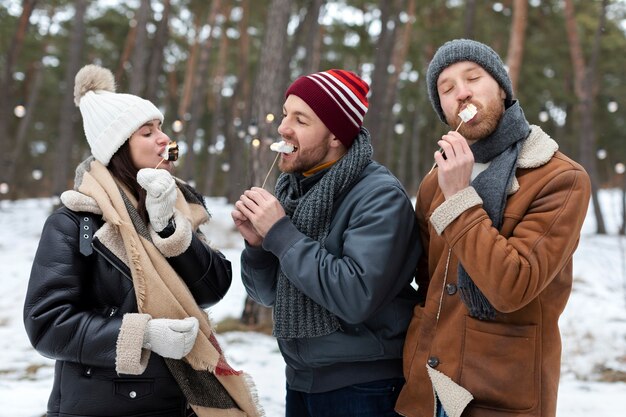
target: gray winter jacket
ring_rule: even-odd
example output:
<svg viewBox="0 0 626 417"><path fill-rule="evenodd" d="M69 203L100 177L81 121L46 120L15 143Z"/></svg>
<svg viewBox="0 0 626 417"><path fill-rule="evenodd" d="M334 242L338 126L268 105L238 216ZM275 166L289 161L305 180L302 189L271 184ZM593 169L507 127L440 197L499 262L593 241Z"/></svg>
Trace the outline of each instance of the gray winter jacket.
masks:
<svg viewBox="0 0 626 417"><path fill-rule="evenodd" d="M270 229L264 240L262 248L247 246L241 257L243 281L249 295L256 301L269 307L275 304L277 274L279 266L296 287L313 300L337 316L341 323L341 329L327 336L297 339L279 339L278 344L287 365L287 381L291 389L312 393L329 391L350 385L385 379L402 377L401 357L405 335L418 294L410 285L421 250L413 207L402 185L387 169L376 162L371 162L353 187L337 199L329 232L324 248L316 241L302 234L287 216L280 220ZM325 174L321 173L302 180L302 187L309 188Z"/></svg>

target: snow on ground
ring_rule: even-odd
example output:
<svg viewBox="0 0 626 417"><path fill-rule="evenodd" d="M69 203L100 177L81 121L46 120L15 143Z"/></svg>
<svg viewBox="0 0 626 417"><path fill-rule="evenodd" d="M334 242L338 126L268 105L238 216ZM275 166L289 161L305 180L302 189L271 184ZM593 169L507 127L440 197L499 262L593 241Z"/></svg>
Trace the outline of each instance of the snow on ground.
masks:
<svg viewBox="0 0 626 417"><path fill-rule="evenodd" d="M592 215L587 219L575 257L574 272L575 277L574 290L561 320L563 343L562 375L558 405L558 417L579 417L595 415L606 417L622 416L626 407L626 382L609 382L613 380L626 381L626 239L616 235L620 217L620 190L600 194L609 235L601 236L595 234L595 222ZM0 200L0 266L2 264L0 305L0 417L38 417L44 415L53 376L53 361L42 357L32 349L24 331L22 321L22 307L31 265L43 224L54 202L49 199L29 199L12 202ZM256 384L260 401L268 417L284 415L284 365L273 337L251 332L232 332L218 336L232 366L250 374ZM231 224L230 207L222 198L208 198L207 203L213 215L212 224L206 231L213 245L224 252L233 265L233 284L225 299L210 310L215 323L227 317L240 317L246 293L240 281L239 257L243 243Z"/></svg>

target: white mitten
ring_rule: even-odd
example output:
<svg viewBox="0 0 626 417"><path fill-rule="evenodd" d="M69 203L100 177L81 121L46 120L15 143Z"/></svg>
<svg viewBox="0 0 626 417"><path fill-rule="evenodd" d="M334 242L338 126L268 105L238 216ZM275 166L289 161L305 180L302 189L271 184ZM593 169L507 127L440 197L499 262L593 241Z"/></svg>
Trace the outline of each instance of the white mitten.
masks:
<svg viewBox="0 0 626 417"><path fill-rule="evenodd" d="M149 349L163 357L177 359L181 359L191 351L195 342L199 327L199 321L194 317L188 317L184 319L153 319L149 320L145 329L143 347Z"/></svg>
<svg viewBox="0 0 626 417"><path fill-rule="evenodd" d="M174 213L174 207L177 195L176 190L176 186L173 176L165 169L143 168L138 171L137 180L141 187L145 189L147 193L146 202L145 202L150 221L155 231L160 232L167 226Z"/></svg>

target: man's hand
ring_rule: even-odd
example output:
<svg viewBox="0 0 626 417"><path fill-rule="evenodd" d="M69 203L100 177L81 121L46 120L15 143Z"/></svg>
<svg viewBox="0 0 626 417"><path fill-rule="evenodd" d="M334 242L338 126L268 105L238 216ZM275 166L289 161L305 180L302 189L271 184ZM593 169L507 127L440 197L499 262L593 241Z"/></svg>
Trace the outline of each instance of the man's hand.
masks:
<svg viewBox="0 0 626 417"><path fill-rule="evenodd" d="M263 239L271 227L279 220L286 215L280 203L273 195L264 189L258 187L254 187L245 192L235 204L236 209L249 221L256 232ZM233 216L236 226L237 221ZM244 220L240 216L238 220ZM246 239L251 244L253 243Z"/></svg>
<svg viewBox="0 0 626 417"><path fill-rule="evenodd" d="M442 152L437 151L434 157L438 167L438 179L439 185L446 199L469 186L471 179L472 170L474 163L474 159L473 154L465 138L459 132L451 131L442 137L438 144L441 148ZM445 159L443 154L445 152Z"/></svg>
<svg viewBox="0 0 626 417"><path fill-rule="evenodd" d="M243 238L247 241L249 245L258 247L262 245L263 237L258 234L251 223L237 208L231 212L231 216L233 220L236 227Z"/></svg>

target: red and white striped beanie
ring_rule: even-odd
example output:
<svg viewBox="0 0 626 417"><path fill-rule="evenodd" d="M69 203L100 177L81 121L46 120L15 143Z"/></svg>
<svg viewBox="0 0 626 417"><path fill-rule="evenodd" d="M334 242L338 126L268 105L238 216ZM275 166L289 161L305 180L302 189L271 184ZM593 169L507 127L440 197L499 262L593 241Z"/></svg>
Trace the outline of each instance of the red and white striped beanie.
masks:
<svg viewBox="0 0 626 417"><path fill-rule="evenodd" d="M296 95L306 102L327 127L346 147L350 147L359 132L368 108L367 96L369 89L369 85L353 72L339 69L333 69L304 76L297 78L286 91L285 98L292 94Z"/></svg>

